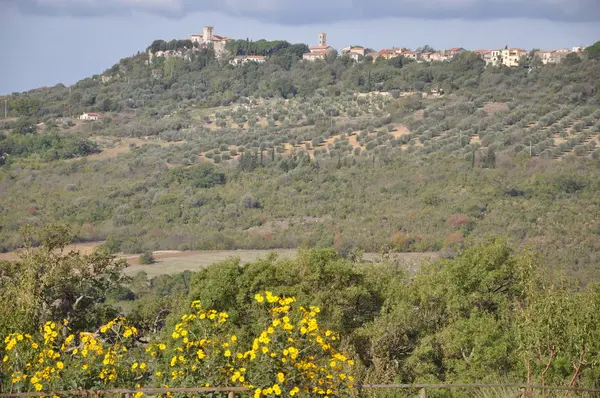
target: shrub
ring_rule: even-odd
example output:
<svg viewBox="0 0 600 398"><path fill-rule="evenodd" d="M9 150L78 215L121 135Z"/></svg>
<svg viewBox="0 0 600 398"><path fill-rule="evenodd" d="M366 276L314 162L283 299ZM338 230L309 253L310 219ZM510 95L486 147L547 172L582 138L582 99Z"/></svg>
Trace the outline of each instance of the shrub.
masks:
<svg viewBox="0 0 600 398"><path fill-rule="evenodd" d="M139 263L145 265L151 264L155 263L155 260L153 256L153 253L149 251L142 253L139 258Z"/></svg>

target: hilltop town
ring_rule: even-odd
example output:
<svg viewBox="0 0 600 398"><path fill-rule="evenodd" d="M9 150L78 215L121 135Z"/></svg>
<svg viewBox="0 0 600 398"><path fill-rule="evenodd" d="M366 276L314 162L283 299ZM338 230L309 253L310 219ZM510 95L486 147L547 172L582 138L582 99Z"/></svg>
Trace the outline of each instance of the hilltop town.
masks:
<svg viewBox="0 0 600 398"><path fill-rule="evenodd" d="M394 58L401 57L420 63L442 62L451 60L459 54L468 51L475 53L485 62L486 66L494 66L519 67L528 59L541 65L558 64L571 54L578 57L582 55L585 46L577 46L547 50L533 49L529 51L521 48L508 47L497 49L481 49L469 50L462 47L457 47L441 50L436 50L429 46L413 49L402 47L383 48L378 51L361 45L351 45L337 50L327 43L327 33L321 31L318 35L318 44L310 47L302 56L303 60L311 62L324 60L328 57L347 57L356 62L376 62L380 59L390 60ZM150 61L155 57L173 57L189 59L190 52L199 51L203 48L212 48L217 58L228 61L232 65L242 65L249 62L264 63L268 59L268 55L232 54L227 48L227 44L234 39L227 36L214 34L214 26L204 26L202 34L192 34L189 38L170 42L156 41L148 50Z"/></svg>

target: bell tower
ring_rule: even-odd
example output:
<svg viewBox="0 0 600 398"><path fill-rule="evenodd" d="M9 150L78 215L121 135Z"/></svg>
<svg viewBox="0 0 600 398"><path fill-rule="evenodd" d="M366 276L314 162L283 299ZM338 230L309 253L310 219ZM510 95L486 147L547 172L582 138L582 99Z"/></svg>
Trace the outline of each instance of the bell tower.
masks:
<svg viewBox="0 0 600 398"><path fill-rule="evenodd" d="M203 42L204 44L208 44L211 42L212 42L214 26L204 26L203 31Z"/></svg>
<svg viewBox="0 0 600 398"><path fill-rule="evenodd" d="M323 32L319 33L319 39L318 44L320 46L327 46L327 34Z"/></svg>

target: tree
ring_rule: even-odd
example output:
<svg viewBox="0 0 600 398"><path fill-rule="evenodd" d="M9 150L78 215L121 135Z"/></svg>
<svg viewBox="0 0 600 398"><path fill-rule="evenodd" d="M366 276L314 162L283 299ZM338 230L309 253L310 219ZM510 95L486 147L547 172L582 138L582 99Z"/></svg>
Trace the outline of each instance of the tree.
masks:
<svg viewBox="0 0 600 398"><path fill-rule="evenodd" d="M390 61L390 65L394 67L395 68L402 68L403 64L403 57L399 56L395 57L393 57Z"/></svg>
<svg viewBox="0 0 600 398"><path fill-rule="evenodd" d="M572 52L566 55L563 61L565 65L570 65L568 66L576 65L582 62L580 57L576 53L572 53Z"/></svg>
<svg viewBox="0 0 600 398"><path fill-rule="evenodd" d="M71 241L72 233L66 226L50 225L36 231L31 227L25 227L22 232L26 243L18 261L0 263L0 333L17 331L24 332L36 332L46 321L66 319L73 330L82 330L93 327L117 315L116 309L105 303L105 295L108 290L119 287L128 280L122 273L126 260L118 260L102 247L87 256L75 251L64 252L66 247ZM39 248L33 245L39 241Z"/></svg>
<svg viewBox="0 0 600 398"><path fill-rule="evenodd" d="M155 260L151 251L149 251L141 254L139 258L139 263L145 265L147 265L155 263Z"/></svg>
<svg viewBox="0 0 600 398"><path fill-rule="evenodd" d="M600 41L597 42L590 46L585 48L583 52L586 57L591 60L600 60Z"/></svg>
<svg viewBox="0 0 600 398"><path fill-rule="evenodd" d="M415 50L418 52L436 52L436 50L431 46L427 44L421 47L419 47Z"/></svg>

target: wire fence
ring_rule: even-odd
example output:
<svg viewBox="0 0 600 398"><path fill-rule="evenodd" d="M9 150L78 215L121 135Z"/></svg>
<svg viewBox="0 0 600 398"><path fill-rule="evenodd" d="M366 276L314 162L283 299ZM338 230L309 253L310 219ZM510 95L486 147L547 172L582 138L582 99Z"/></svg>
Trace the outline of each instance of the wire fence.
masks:
<svg viewBox="0 0 600 398"><path fill-rule="evenodd" d="M600 388L587 388L564 386L553 386L498 383L500 384L373 384L359 385L352 389L351 395L355 397L364 396L364 392L408 392L412 391L419 392L420 398L426 398L428 391L443 390L481 390L508 389L519 392L511 396L520 397L531 397L533 392L542 392L545 397L547 392L563 392L566 396L570 393L583 394L600 397ZM134 389L120 388L101 390L77 390L15 393L6 393L0 392L0 398L18 398L51 396L68 397L101 397L106 395L115 396L122 396L128 398L137 393L152 395L170 393L188 395L214 393L226 393L229 398L233 398L247 394L252 391L245 387L192 387L190 388L146 388Z"/></svg>

